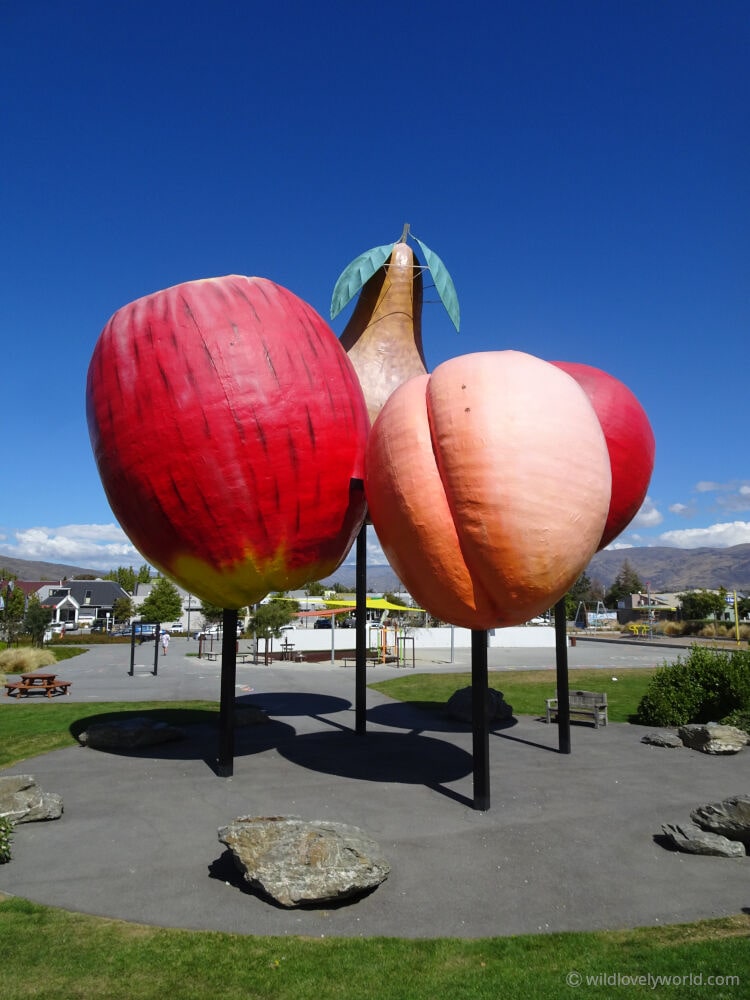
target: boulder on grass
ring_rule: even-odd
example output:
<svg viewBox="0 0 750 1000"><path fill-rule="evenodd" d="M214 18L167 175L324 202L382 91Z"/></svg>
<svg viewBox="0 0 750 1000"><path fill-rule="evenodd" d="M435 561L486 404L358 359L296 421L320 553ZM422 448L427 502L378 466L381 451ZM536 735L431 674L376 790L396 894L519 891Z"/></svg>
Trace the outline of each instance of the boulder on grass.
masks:
<svg viewBox="0 0 750 1000"><path fill-rule="evenodd" d="M445 714L449 717L470 724L473 720L472 686L468 686L456 691L447 702L445 708ZM506 722L513 718L512 706L505 702L503 693L492 688L488 688L485 709L487 722Z"/></svg>

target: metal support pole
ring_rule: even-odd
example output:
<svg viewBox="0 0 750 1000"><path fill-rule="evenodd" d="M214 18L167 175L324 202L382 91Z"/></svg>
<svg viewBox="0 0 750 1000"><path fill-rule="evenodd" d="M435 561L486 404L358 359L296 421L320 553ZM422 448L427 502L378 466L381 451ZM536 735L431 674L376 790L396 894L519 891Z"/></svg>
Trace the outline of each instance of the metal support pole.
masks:
<svg viewBox="0 0 750 1000"><path fill-rule="evenodd" d="M157 676L158 670L158 659L160 640L161 623L155 623L154 628L154 661L153 676Z"/></svg>
<svg viewBox="0 0 750 1000"><path fill-rule="evenodd" d="M568 755L571 751L569 693L567 649L567 621L565 601L564 596L555 604L556 671L558 708L557 715L559 752Z"/></svg>
<svg viewBox="0 0 750 1000"><path fill-rule="evenodd" d="M237 624L238 616L237 609L223 609L222 658L219 726L220 731L219 740L218 769L220 776L231 777L233 773L234 755L234 717L236 677Z"/></svg>
<svg viewBox="0 0 750 1000"><path fill-rule="evenodd" d="M359 531L356 542L356 649L355 672L355 731L362 736L366 731L366 616L366 580L367 526L365 522Z"/></svg>
<svg viewBox="0 0 750 1000"><path fill-rule="evenodd" d="M489 742L489 730L487 714L488 675L487 630L472 630L472 715L473 737L473 809L486 812L490 807Z"/></svg>

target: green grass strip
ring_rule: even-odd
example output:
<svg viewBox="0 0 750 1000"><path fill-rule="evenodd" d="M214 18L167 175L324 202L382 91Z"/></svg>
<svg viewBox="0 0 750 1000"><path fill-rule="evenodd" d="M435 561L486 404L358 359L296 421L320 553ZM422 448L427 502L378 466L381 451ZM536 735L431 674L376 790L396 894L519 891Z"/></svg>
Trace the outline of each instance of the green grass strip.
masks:
<svg viewBox="0 0 750 1000"><path fill-rule="evenodd" d="M595 669L573 669L569 671L569 688L606 692L608 700L608 717L611 722L636 722L637 707L656 668L633 668L619 669L615 672L599 668ZM454 691L471 685L471 673L415 673L371 684L371 688L397 700L413 704L429 712L441 712ZM505 670L489 672L489 686L501 692L516 714L544 716L546 699L555 696L557 673L553 670Z"/></svg>
<svg viewBox="0 0 750 1000"><path fill-rule="evenodd" d="M741 977L747 987L749 917L742 916L673 927L597 933L559 934L466 940L455 939L339 938L261 937L162 929L69 913L17 899L0 897L0 937L5 946L2 993L4 1000L38 997L47 1000L147 1000L169 996L185 1000L219 997L223 1000L426 1000L495 1000L503 996L533 1000L571 996L610 998L623 992L600 978L606 976L694 977L692 984L628 985L627 997L685 998L708 997L721 999L745 996L742 982L698 990L696 976ZM574 988L578 975L582 978L581 989Z"/></svg>

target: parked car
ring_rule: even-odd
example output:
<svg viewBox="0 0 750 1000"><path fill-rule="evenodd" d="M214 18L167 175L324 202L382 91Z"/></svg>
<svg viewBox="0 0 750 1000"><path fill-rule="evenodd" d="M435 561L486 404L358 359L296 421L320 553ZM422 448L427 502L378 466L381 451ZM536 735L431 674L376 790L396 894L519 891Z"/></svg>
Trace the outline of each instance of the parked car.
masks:
<svg viewBox="0 0 750 1000"><path fill-rule="evenodd" d="M64 631L74 631L78 630L79 626L77 622L73 621L67 621L63 623Z"/></svg>
<svg viewBox="0 0 750 1000"><path fill-rule="evenodd" d="M318 618L314 623L314 629L332 629L332 621L330 617L324 618Z"/></svg>

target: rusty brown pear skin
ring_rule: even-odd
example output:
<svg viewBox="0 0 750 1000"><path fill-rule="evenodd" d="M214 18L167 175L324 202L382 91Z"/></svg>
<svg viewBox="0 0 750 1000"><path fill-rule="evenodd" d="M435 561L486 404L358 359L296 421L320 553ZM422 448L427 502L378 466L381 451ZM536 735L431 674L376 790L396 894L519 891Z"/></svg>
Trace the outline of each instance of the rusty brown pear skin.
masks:
<svg viewBox="0 0 750 1000"><path fill-rule="evenodd" d="M422 297L423 293L421 268L410 247L403 241L395 245L388 260L363 287L350 320L339 338L355 369L363 389L371 424L396 388L413 377L427 373L422 345L421 324Z"/></svg>

